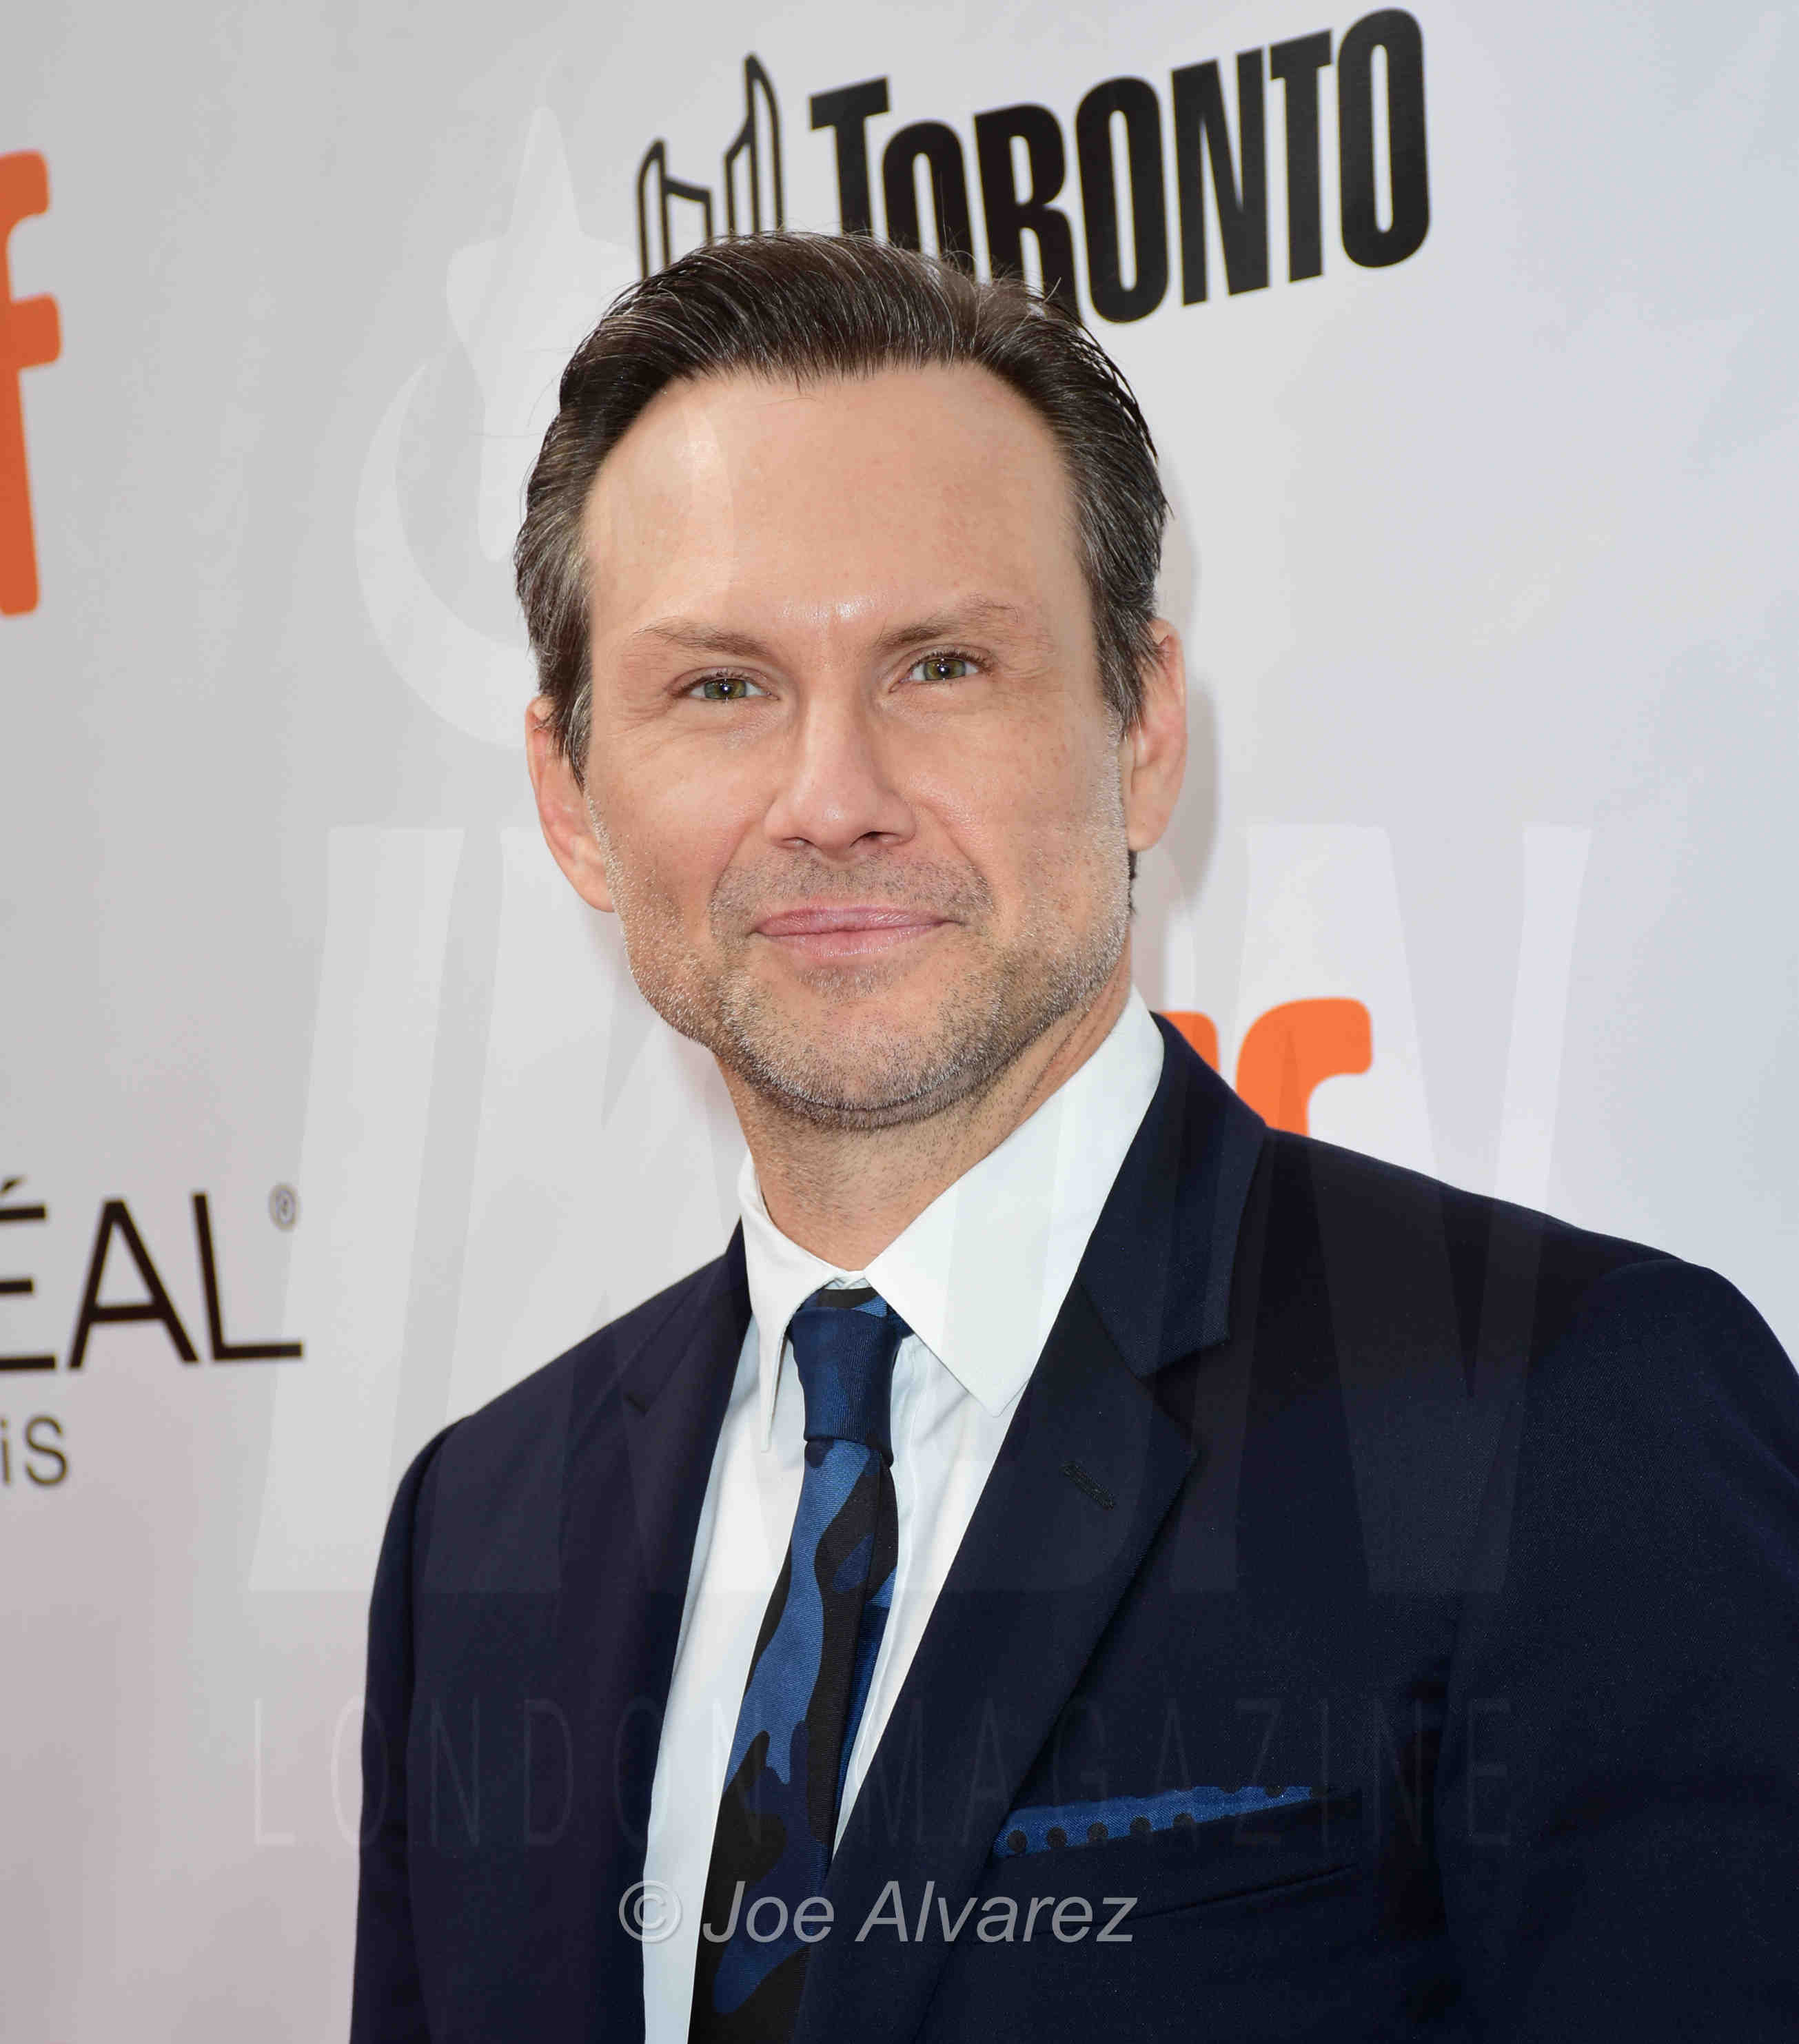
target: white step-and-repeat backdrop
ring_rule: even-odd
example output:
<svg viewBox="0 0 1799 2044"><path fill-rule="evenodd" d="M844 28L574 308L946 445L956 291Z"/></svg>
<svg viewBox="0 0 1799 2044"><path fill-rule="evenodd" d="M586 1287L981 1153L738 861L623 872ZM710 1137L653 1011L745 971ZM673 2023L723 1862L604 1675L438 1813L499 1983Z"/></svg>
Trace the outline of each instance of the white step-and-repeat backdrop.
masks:
<svg viewBox="0 0 1799 2044"><path fill-rule="evenodd" d="M1364 15L1317 0L878 6L182 4L13 9L0 36L0 2032L12 2044L336 2038L348 2006L363 1612L391 1484L428 1434L717 1249L730 1224L738 1139L717 1077L636 996L613 928L576 904L537 839L518 741L531 677L507 571L521 486L565 355L616 291L698 238L778 222L952 244L1069 292L1132 378L1160 440L1175 506L1165 605L1190 635L1194 769L1182 816L1140 882L1138 982L1275 1119L1722 1267L1797 1343L1799 571L1798 22L1757 0L1428 0Z"/></svg>

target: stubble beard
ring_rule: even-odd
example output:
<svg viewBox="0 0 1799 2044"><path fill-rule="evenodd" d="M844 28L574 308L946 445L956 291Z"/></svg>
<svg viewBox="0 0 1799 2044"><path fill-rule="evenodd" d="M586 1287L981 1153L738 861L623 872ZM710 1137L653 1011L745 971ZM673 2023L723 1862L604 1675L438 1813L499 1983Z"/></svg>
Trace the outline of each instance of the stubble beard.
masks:
<svg viewBox="0 0 1799 2044"><path fill-rule="evenodd" d="M778 1114L820 1128L871 1131L921 1121L983 1094L1047 1029L1089 1005L1110 978L1126 943L1129 912L1121 816L1100 822L1097 836L1120 841L1087 848L1096 865L1097 912L1083 923L1065 914L1059 889L1038 894L1021 936L1008 946L993 939L991 891L974 870L897 863L884 870L871 862L850 874L803 859L753 875L726 876L709 905L716 966L701 958L684 934L672 899L649 874L628 872L601 838L633 976L644 997L671 1027L701 1045ZM818 970L812 977L822 1019L802 1022L753 971L752 952L767 940L749 934L757 916L796 898L827 902L835 896L846 904L884 901L922 909L958 925L974 955L948 982L925 1021L902 1030L878 1001L894 971L883 960ZM854 1019L841 1012L864 1002L874 1004Z"/></svg>

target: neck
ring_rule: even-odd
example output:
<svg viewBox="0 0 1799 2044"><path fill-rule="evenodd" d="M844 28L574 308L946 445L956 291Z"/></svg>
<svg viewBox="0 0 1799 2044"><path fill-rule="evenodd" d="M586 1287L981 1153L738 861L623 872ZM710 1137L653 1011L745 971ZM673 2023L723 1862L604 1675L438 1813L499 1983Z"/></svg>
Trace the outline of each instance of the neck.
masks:
<svg viewBox="0 0 1799 2044"><path fill-rule="evenodd" d="M755 1166L759 1189L771 1219L788 1238L840 1269L860 1271L940 1194L1002 1142L1076 1072L1105 1039L1124 1007L1131 988L1128 943L1113 973L1088 1007L1052 1024L982 1091L918 1121L871 1132L824 1128L788 1115L728 1071L724 1074Z"/></svg>

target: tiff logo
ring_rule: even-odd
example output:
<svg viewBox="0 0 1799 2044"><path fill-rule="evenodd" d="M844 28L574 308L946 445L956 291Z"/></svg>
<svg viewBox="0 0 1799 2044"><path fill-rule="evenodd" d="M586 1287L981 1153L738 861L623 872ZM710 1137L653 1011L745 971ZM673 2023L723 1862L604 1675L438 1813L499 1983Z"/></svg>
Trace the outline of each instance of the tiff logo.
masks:
<svg viewBox="0 0 1799 2044"><path fill-rule="evenodd" d="M744 61L745 120L723 156L724 232L728 236L780 229L784 224L784 200L779 111L771 83L760 61L751 55ZM712 188L675 178L668 171L665 141L659 137L647 150L640 166L636 191L640 274L646 279L689 248L709 244L717 232Z"/></svg>
<svg viewBox="0 0 1799 2044"><path fill-rule="evenodd" d="M36 151L0 155L0 615L20 615L37 608L39 588L25 439L21 376L23 370L55 362L61 349L57 303L47 294L17 301L13 298L7 249L12 229L24 219L46 213L49 203L45 159Z"/></svg>
<svg viewBox="0 0 1799 2044"><path fill-rule="evenodd" d="M1143 320L1171 299L1186 308L1275 284L1283 187L1287 284L1322 277L1330 240L1355 267L1383 270L1412 257L1424 242L1430 221L1423 32L1406 10L1385 7L1363 17L1340 34L1326 29L1238 53L1232 66L1213 59L1176 67L1163 84L1136 75L1103 79L1082 96L1071 123L1049 106L1027 101L973 113L971 155L958 127L940 119L909 119L890 134L878 126L895 113L885 75L811 94L811 129L832 137L840 232L884 236L893 244L931 252L974 274L979 227L989 274L1028 276L1072 313L1116 324ZM722 221L713 186L673 177L663 139L645 152L637 179L639 259L643 277L717 236L761 232L784 224L779 107L767 71L753 56L746 60L744 121L724 155Z"/></svg>

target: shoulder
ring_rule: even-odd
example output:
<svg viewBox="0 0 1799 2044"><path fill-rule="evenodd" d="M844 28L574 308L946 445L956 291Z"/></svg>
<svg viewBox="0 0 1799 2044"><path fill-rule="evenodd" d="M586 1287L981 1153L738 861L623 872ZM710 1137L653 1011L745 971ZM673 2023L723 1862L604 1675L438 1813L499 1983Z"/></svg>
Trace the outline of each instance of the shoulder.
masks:
<svg viewBox="0 0 1799 2044"><path fill-rule="evenodd" d="M1663 1516L1727 1510L1759 1485L1788 1512L1799 1506L1799 1377L1751 1305L1719 1275L1643 1244L1597 1233L1307 1138L1269 1132L1259 1162L1236 1273L1259 1409L1299 1438L1306 1424L1340 1427L1353 1469L1371 1581L1379 1587L1485 1586L1503 1577L1516 1509L1542 1534L1546 1569L1566 1566L1570 1539L1590 1542L1596 1516L1628 1524L1653 1506Z"/></svg>
<svg viewBox="0 0 1799 2044"><path fill-rule="evenodd" d="M1571 1301L1553 1341L1540 1345L1532 1360L1519 1423L1520 1454L1590 1512L1608 1493L1677 1519L1701 1487L1780 1497L1789 1530L1799 1525L1799 1374L1755 1308L1718 1272L1666 1256L1623 1264L1597 1278Z"/></svg>
<svg viewBox="0 0 1799 2044"><path fill-rule="evenodd" d="M1466 1393L1484 1400L1519 1393L1537 1420L1584 1431L1586 1420L1616 1439L1651 1434L1671 1450L1678 1434L1717 1425L1726 1407L1748 1416L1767 1439L1799 1439L1799 1380L1778 1343L1747 1300L1721 1275L1655 1247L1588 1230L1314 1139L1270 1132L1265 1145L1263 1297L1307 1270L1324 1300L1333 1345L1351 1373L1378 1349L1394 1358L1450 1348L1460 1356Z"/></svg>
<svg viewBox="0 0 1799 2044"><path fill-rule="evenodd" d="M522 1425L532 1425L613 1396L633 1364L661 1343L678 1339L694 1309L711 1294L726 1271L728 1251L660 1291L542 1366L460 1423L459 1431L504 1435Z"/></svg>
<svg viewBox="0 0 1799 2044"><path fill-rule="evenodd" d="M505 1500L509 1516L529 1514L532 1500L559 1490L569 1441L579 1430L600 1422L619 1398L633 1366L663 1346L679 1343L692 1317L728 1276L732 1251L728 1251L585 1338L467 1416L452 1422L421 1449L399 1485L390 1520L390 1534L403 1517L417 1546L426 1546L445 1491L455 1493L459 1515L481 1504Z"/></svg>
<svg viewBox="0 0 1799 2044"><path fill-rule="evenodd" d="M1550 1215L1493 1198L1317 1139L1270 1130L1265 1139L1259 1189L1265 1216L1266 1256L1286 1271L1311 1265L1326 1293L1335 1324L1345 1333L1374 1323L1399 1323L1455 1339L1471 1373L1482 1349L1545 1350L1571 1329L1593 1294L1625 1273L1682 1273L1691 1268L1653 1247L1577 1227Z"/></svg>

